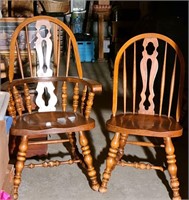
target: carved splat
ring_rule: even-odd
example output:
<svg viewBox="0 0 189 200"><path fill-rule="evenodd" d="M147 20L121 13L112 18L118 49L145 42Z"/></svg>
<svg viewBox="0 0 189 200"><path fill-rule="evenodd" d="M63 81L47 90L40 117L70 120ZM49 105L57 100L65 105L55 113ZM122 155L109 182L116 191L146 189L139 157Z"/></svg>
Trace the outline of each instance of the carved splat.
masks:
<svg viewBox="0 0 189 200"><path fill-rule="evenodd" d="M142 59L140 63L140 68L142 79L143 88L141 94L140 93L141 99L141 101L139 105L139 113L146 114L154 114L154 104L153 100L154 96L154 91L153 89L155 77L157 73L158 68L158 64L157 55L158 55L157 48L159 46L157 38L145 38L143 42L144 51L142 53ZM150 43L152 43L155 49L151 55L147 52L147 48ZM147 64L149 58L151 61L150 71L148 73L148 69ZM150 105L147 109L144 105L144 103L147 99ZM149 95L147 98L146 93L147 89L149 89ZM149 74L149 78L148 76Z"/></svg>
<svg viewBox="0 0 189 200"><path fill-rule="evenodd" d="M36 36L37 38L35 43L35 47L36 49L39 62L39 66L37 70L37 76L40 77L45 77L52 76L53 72L51 68L50 67L50 61L52 50L52 45L51 34L50 29L51 31L51 25L49 21L45 20L40 20L36 22Z"/></svg>
<svg viewBox="0 0 189 200"><path fill-rule="evenodd" d="M49 21L45 20L38 20L36 23L36 29L37 29L36 33L37 39L35 45L36 50L39 62L39 66L37 70L37 76L40 77L50 77L53 75L53 71L50 66L50 62L52 50L51 31L50 33L51 27L51 25ZM36 100L36 104L37 104L39 108L39 112L46 111L54 111L56 110L55 106L57 102L57 98L55 94L54 95L54 90L55 88L52 82L39 82L37 86L36 90L38 93ZM45 102L45 98L47 98L47 93L49 98L47 103Z"/></svg>

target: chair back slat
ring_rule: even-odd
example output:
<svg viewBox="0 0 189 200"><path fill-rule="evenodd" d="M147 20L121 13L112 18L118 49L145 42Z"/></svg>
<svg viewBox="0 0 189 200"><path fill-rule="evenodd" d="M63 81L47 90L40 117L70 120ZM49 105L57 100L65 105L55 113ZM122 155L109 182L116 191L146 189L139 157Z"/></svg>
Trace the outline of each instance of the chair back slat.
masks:
<svg viewBox="0 0 189 200"><path fill-rule="evenodd" d="M185 65L183 56L177 44L171 39L164 35L156 33L145 33L136 36L127 41L120 49L117 54L114 64L113 93L112 115L115 116L118 111L120 106L123 106L123 113L131 112L136 113L154 115L154 114L171 116L176 117L177 121L180 119L180 108L182 100L182 96L184 73L184 65ZM118 103L118 96L123 95L123 101ZM123 78L122 82L123 84L123 94L120 85L120 78ZM123 74L120 76L121 68L123 68ZM127 94L126 96L125 90Z"/></svg>
<svg viewBox="0 0 189 200"><path fill-rule="evenodd" d="M29 65L31 76L32 77L33 77L32 62L31 49L29 41L29 35L28 28L26 25L25 30L25 36L27 48L27 52L28 56Z"/></svg>
<svg viewBox="0 0 189 200"><path fill-rule="evenodd" d="M57 61L56 74L55 72L56 76L59 76L60 67L60 63L61 49L61 32L59 28L58 30L58 42L57 47L58 45L57 56Z"/></svg>
<svg viewBox="0 0 189 200"><path fill-rule="evenodd" d="M54 71L55 75L57 75L58 77L60 61L61 47L61 29L55 24L54 23L52 27L53 31L53 52L54 50L53 56L54 62L53 60L54 67Z"/></svg>
<svg viewBox="0 0 189 200"><path fill-rule="evenodd" d="M71 49L71 40L69 37L68 41L68 45L67 46L68 50L67 51L66 64L66 78L68 75L70 65L70 61Z"/></svg>
<svg viewBox="0 0 189 200"><path fill-rule="evenodd" d="M133 89L132 87L133 91L133 110L132 108L134 114L136 111L136 86L137 82L136 84L137 79L136 74L136 42L134 42L134 49L133 64Z"/></svg>
<svg viewBox="0 0 189 200"><path fill-rule="evenodd" d="M23 66L22 62L21 57L19 46L17 40L16 42L15 46L16 44L16 49L18 60L20 71L22 79L24 78ZM10 53L10 55L11 55L11 54Z"/></svg>
<svg viewBox="0 0 189 200"><path fill-rule="evenodd" d="M165 44L165 49L163 63L162 77L161 82L161 88L160 92L161 90L160 97L160 103L159 114L161 117L162 111L163 101L164 95L165 81L166 68L167 54L167 41Z"/></svg>
<svg viewBox="0 0 189 200"><path fill-rule="evenodd" d="M170 116L171 112L173 97L174 90L175 84L175 77L176 69L177 55L175 55L174 64L172 75L170 89L169 105L168 110L168 116Z"/></svg>
<svg viewBox="0 0 189 200"><path fill-rule="evenodd" d="M53 38L53 45L54 49L52 50L54 50L53 57L54 60L53 63L55 67L53 68L57 69L58 55L58 49L59 51L58 42L59 44L58 40L59 40L58 28L56 24L53 24L53 30L52 28L53 32L52 30L53 33L52 33L54 37Z"/></svg>
<svg viewBox="0 0 189 200"><path fill-rule="evenodd" d="M124 105L124 113L126 113L126 105L127 101L126 103L127 88L127 83L126 78L127 74L126 67L126 52L124 52L123 57L123 92L124 92L123 96L124 100L123 99Z"/></svg>
<svg viewBox="0 0 189 200"><path fill-rule="evenodd" d="M179 84L178 93L177 101L176 114L176 121L179 122L181 113L182 102L183 94L184 82L184 78L185 68L183 67L183 68L181 67L180 70L180 75L179 80L182 80L182 82L183 83ZM181 52L178 52L179 63L180 65L181 66L185 66L185 64L184 59L181 59L179 58L183 56Z"/></svg>

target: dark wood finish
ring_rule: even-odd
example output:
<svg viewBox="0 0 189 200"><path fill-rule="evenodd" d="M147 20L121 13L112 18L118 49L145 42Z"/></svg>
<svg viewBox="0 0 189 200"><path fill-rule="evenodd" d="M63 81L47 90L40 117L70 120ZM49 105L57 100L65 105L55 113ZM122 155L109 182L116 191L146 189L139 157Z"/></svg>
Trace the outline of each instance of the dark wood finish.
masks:
<svg viewBox="0 0 189 200"><path fill-rule="evenodd" d="M104 42L104 19L108 17L109 17L111 8L111 5L107 4L101 4L97 5L94 5L94 11L98 16L98 60L100 61L104 61L104 54L103 50Z"/></svg>
<svg viewBox="0 0 189 200"><path fill-rule="evenodd" d="M34 16L34 8L33 1L27 0L24 2L20 0L14 1L16 0L11 0L11 16L14 17L30 17Z"/></svg>
<svg viewBox="0 0 189 200"><path fill-rule="evenodd" d="M14 189L14 199L18 199L18 189L21 182L21 175L24 167L28 149L37 145L44 145L70 142L71 146L70 153L72 159L61 161L52 161L36 164L30 164L26 166L31 168L38 167L50 167L57 166L61 164L67 164L80 163L86 167L89 178L91 182L91 186L93 190L98 190L99 186L96 175L96 171L93 165L93 160L85 131L89 131L95 127L95 122L90 116L95 94L102 91L102 85L95 81L83 78L82 69L76 40L72 32L68 26L56 18L48 16L37 16L25 20L17 27L12 37L10 48L9 77L9 83L5 85L10 94L10 100L8 108L9 113L13 118L14 123L10 131L12 136L21 138L18 146L17 158L15 166ZM28 54L28 67L21 61L20 56L19 41L17 41L19 34L23 29L25 32L26 44L24 49ZM28 34L30 31L29 25L35 22L36 34L35 48L33 49L28 42ZM68 52L63 55L60 54L60 38L59 31L64 30L66 40L69 42L65 45ZM74 64L79 75L75 77L69 76L70 68L70 50L75 62ZM67 139L53 140L44 140L44 137L53 134L64 134ZM32 65L30 50L36 50L37 65ZM75 134L79 134L79 139L82 155L80 155L77 147ZM19 70L20 74L14 74L15 64L15 60L18 60ZM31 140L34 136L43 137L42 141L36 140ZM45 35L41 36L41 28L45 29ZM56 44L50 40L56 38ZM60 59L65 59L65 62L60 62ZM17 56L14 54L16 49ZM51 36L53 30L53 38Z"/></svg>
<svg viewBox="0 0 189 200"><path fill-rule="evenodd" d="M109 151L106 162L106 167L103 175L102 184L99 190L101 192L107 192L107 185L112 172L116 165L126 166L130 166L141 169L154 169L164 171L163 167L159 166L154 166L147 163L132 163L122 160L124 153L124 149L126 144L136 145L146 147L155 147L159 146L165 148L165 150L170 178L170 183L173 193L173 200L181 199L179 192L179 182L177 176L177 169L174 146L172 142L172 138L182 136L183 127L179 124L184 80L184 73L185 65L183 56L179 48L175 42L164 35L153 33L144 33L136 36L127 41L120 49L117 54L114 65L113 90L112 115L110 119L105 123L108 130L115 133L110 145ZM149 142L139 141L129 141L128 139L130 135L140 136L149 138ZM154 144L151 138L156 138L156 142L161 137L165 143L160 143ZM123 95L123 99L119 97ZM122 107L122 112L119 111Z"/></svg>

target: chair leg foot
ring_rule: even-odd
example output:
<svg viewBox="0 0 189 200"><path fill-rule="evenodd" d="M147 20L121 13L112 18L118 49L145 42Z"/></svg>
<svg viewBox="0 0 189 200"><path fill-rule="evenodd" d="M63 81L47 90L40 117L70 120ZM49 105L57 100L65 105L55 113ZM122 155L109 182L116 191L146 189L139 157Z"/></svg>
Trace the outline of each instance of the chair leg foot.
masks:
<svg viewBox="0 0 189 200"><path fill-rule="evenodd" d="M100 186L99 184L96 184L91 186L94 191L98 191Z"/></svg>
<svg viewBox="0 0 189 200"><path fill-rule="evenodd" d="M102 193L106 193L107 191L107 186L106 188L102 186L99 188L99 192Z"/></svg>
<svg viewBox="0 0 189 200"><path fill-rule="evenodd" d="M84 132L80 131L79 137L79 141L81 146L83 157L84 155L84 161L87 167L88 175L91 181L91 188L96 191L98 191L99 187L99 182L98 184L97 178L96 171L93 165L93 159L91 155L91 152L89 147L87 138L86 137Z"/></svg>
<svg viewBox="0 0 189 200"><path fill-rule="evenodd" d="M179 193L179 182L177 176L177 169L176 160L175 156L176 157L174 153L175 150L173 144L171 140L171 138L167 137L169 138L164 138L165 146L165 150L167 155L166 158L167 156L168 169L170 176L170 183L173 193L173 198L171 199L176 200L181 200L181 197Z"/></svg>
<svg viewBox="0 0 189 200"><path fill-rule="evenodd" d="M15 167L14 185L14 200L17 200L18 198L18 189L20 185L21 181L21 174L23 170L24 166L24 163L26 159L26 154L28 147L28 140L27 136L23 136L25 137L22 137L21 142L19 146L19 150L17 155L17 159Z"/></svg>
<svg viewBox="0 0 189 200"><path fill-rule="evenodd" d="M103 177L101 187L100 186L99 192L104 193L107 191L107 185L111 175L112 170L115 168L117 162L116 159L118 151L119 144L120 140L120 133L115 133L115 134L111 142L111 145L109 150L108 157L106 161L106 167L104 173L103 172Z"/></svg>

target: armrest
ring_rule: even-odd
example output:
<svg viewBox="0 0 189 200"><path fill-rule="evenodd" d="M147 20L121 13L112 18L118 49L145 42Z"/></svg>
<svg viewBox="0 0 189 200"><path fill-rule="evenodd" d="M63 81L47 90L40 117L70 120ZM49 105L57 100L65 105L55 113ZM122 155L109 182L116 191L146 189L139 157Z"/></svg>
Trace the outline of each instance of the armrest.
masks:
<svg viewBox="0 0 189 200"><path fill-rule="evenodd" d="M92 91L93 92L97 94L100 94L102 91L102 84L100 84L100 83L96 81L91 79L83 78L83 79L91 89Z"/></svg>
<svg viewBox="0 0 189 200"><path fill-rule="evenodd" d="M20 84L24 82L25 83L29 83L46 82L53 81L51 82L63 81L78 82L82 83L86 85L91 88L91 91L95 93L101 93L102 91L102 85L96 81L91 79L83 78L81 79L77 77L73 76L64 77L58 76L60 77L38 77L21 79L16 79L9 83L10 86L15 86ZM7 88L7 85L4 85L4 87L6 86Z"/></svg>

